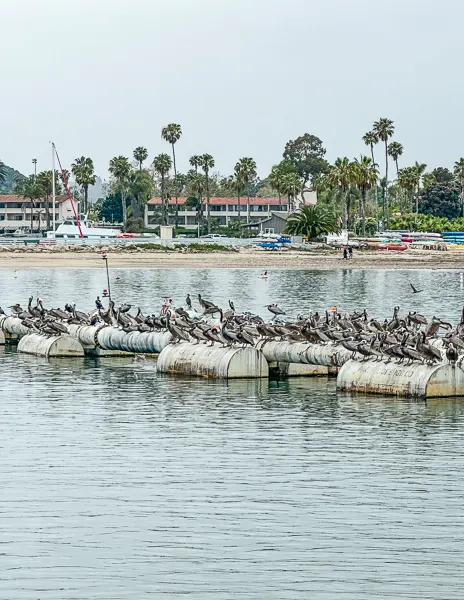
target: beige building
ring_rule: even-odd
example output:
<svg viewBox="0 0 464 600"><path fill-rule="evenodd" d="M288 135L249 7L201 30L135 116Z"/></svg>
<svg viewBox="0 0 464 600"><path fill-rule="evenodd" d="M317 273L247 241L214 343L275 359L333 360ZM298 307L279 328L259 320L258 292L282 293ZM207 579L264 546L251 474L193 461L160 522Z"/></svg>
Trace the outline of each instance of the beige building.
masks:
<svg viewBox="0 0 464 600"><path fill-rule="evenodd" d="M0 231L4 231L11 232L21 228L23 230L30 229L31 223L31 210L32 208L33 226L33 230L38 230L40 221L40 230L47 230L47 204L50 215L50 224L53 220L52 209L52 199L47 203L41 199L33 202L32 204L31 200L18 195L0 195ZM56 198L55 211L55 217L57 222L73 214L70 200L65 196L60 196Z"/></svg>

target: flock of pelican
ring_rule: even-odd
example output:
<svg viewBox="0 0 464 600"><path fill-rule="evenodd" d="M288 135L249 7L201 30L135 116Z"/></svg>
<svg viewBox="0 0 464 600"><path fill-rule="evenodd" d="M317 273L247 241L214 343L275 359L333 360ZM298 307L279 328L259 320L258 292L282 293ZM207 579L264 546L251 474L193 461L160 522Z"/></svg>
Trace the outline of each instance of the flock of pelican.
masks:
<svg viewBox="0 0 464 600"><path fill-rule="evenodd" d="M111 300L106 311L98 297L96 303L97 308L87 313L76 310L76 304L66 304L64 308L45 308L41 299L30 297L26 310L19 303L10 307L12 316L19 318L24 326L32 332L48 336L57 336L68 332L67 325L72 324L97 326L102 325L115 326L127 332L137 332L169 331L172 337L172 343L187 341L192 343L219 344L223 346L246 345L255 346L260 340L269 341L304 342L323 345L331 344L336 348L343 348L351 352L351 357L363 360L434 363L442 361L442 352L433 341L439 338L447 359L453 364L464 351L464 308L460 323L456 327L434 316L430 322L423 316L414 311L401 316L399 307L395 307L392 317L381 321L369 316L366 310L341 315L335 308L321 315L317 312L308 315L298 315L296 319L286 319L286 312L275 303L265 306L273 317L267 322L259 315L248 312L237 312L233 302L225 309L197 294L198 308L194 307L192 297L188 293L185 302L186 308L174 308L171 300L161 315L144 315L140 308L132 315L130 303L117 306ZM0 314L6 313L0 307Z"/></svg>

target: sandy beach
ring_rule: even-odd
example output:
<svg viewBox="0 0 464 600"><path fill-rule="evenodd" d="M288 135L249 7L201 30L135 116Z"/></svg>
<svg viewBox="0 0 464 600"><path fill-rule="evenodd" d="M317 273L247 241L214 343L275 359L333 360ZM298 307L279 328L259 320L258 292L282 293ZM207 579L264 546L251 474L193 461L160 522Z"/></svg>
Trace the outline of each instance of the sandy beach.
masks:
<svg viewBox="0 0 464 600"><path fill-rule="evenodd" d="M109 263L114 268L244 268L267 269L373 269L381 268L392 269L422 268L427 269L464 269L464 252L460 250L450 250L446 252L416 250L409 250L405 252L379 251L355 252L352 260L347 261L343 260L341 253L286 251L288 252L265 252L254 249L243 249L239 252L197 253L162 252L157 251L115 252L108 251ZM98 268L104 265L99 252L23 252L14 251L0 253L0 268Z"/></svg>

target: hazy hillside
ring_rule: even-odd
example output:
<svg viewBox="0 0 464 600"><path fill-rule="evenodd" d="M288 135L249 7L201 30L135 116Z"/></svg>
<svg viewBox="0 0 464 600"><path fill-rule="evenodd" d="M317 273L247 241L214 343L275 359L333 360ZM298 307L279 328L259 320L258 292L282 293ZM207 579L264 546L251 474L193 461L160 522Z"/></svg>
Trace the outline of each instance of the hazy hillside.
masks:
<svg viewBox="0 0 464 600"><path fill-rule="evenodd" d="M0 193L11 193L13 190L13 183L14 179L18 177L22 177L22 175L17 171L10 167L6 166L7 172L7 178L5 183L4 184L0 184Z"/></svg>

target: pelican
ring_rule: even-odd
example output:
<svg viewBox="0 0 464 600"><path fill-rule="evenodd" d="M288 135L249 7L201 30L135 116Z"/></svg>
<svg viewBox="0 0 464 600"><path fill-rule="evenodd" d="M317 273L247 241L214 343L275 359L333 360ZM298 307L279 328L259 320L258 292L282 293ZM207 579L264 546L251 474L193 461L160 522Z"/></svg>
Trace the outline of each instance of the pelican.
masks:
<svg viewBox="0 0 464 600"><path fill-rule="evenodd" d="M278 315L286 315L286 312L277 306L278 305L274 303L274 304L267 305L266 307L270 313L271 312L274 316L275 319Z"/></svg>
<svg viewBox="0 0 464 600"><path fill-rule="evenodd" d="M411 283L409 284L412 289L412 290L414 294L419 293L420 293L424 290L419 290Z"/></svg>

